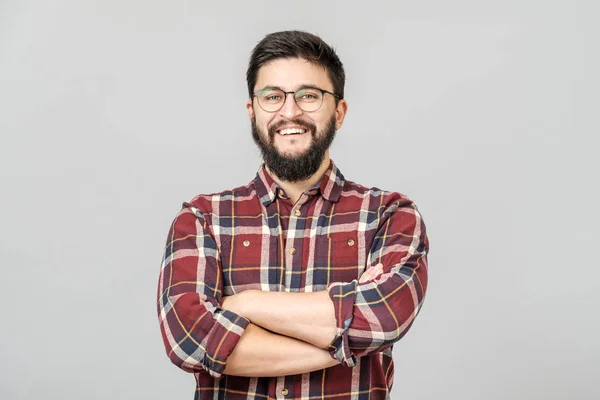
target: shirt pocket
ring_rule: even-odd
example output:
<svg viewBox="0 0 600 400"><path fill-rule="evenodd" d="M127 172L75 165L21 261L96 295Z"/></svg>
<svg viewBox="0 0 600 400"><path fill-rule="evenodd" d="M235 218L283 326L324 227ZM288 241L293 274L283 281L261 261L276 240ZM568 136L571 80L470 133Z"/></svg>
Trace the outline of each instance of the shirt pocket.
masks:
<svg viewBox="0 0 600 400"><path fill-rule="evenodd" d="M239 234L234 237L229 237L223 240L221 247L221 260L224 290L224 295L231 295L245 290L254 289L261 289L261 279L266 281L267 284L271 282L278 282L279 279L280 269L275 266L277 259L277 249L276 242L260 234Z"/></svg>
<svg viewBox="0 0 600 400"><path fill-rule="evenodd" d="M315 254L315 284L322 284L326 285L335 282L349 282L358 278L359 268L358 262L359 256L358 242L356 234L350 233L341 233L332 235L323 239Z"/></svg>

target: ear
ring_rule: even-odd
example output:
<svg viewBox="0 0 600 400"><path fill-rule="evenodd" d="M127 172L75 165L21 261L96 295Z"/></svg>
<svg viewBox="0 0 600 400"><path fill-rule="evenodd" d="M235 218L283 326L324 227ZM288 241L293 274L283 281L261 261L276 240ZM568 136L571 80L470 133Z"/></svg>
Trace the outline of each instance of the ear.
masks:
<svg viewBox="0 0 600 400"><path fill-rule="evenodd" d="M342 125L348 109L348 105L345 99L342 99L338 102L335 113L336 123L336 130L340 129Z"/></svg>
<svg viewBox="0 0 600 400"><path fill-rule="evenodd" d="M253 104L253 100L251 99L247 101L246 106L249 118L251 122L253 120L255 116L254 113Z"/></svg>

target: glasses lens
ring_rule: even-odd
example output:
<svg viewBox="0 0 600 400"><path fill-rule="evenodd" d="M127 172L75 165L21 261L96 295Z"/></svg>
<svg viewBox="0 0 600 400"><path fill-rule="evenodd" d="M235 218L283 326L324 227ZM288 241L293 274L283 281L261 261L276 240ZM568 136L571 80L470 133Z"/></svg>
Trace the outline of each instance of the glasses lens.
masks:
<svg viewBox="0 0 600 400"><path fill-rule="evenodd" d="M314 111L318 110L321 106L323 99L323 93L315 89L308 88L299 90L295 94L295 98L296 102L301 109L308 112Z"/></svg>
<svg viewBox="0 0 600 400"><path fill-rule="evenodd" d="M275 89L265 89L257 92L257 97L259 104L261 108L268 112L273 112L279 110L283 104L285 99L285 94L281 90Z"/></svg>

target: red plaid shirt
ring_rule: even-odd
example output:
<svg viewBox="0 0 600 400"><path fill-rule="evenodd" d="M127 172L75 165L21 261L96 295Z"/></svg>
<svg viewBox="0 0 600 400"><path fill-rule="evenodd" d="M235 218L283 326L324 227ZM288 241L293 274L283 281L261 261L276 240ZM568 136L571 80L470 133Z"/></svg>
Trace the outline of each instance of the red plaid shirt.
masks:
<svg viewBox="0 0 600 400"><path fill-rule="evenodd" d="M414 203L400 193L365 187L346 180L332 161L319 184L304 192L296 204L291 202L262 166L254 180L245 186L221 193L198 196L186 203L175 218L168 235L158 286L158 310L160 326L166 350L172 362L184 370L194 373L197 382L196 399L222 398L231 399L379 399L387 398L393 382L392 345L408 331L422 305L427 285L427 262L428 242L423 221ZM335 308L338 334L330 346L330 354L342 363L337 366L301 375L265 378L248 378L222 375L227 360L250 321L219 306L223 297L249 289L268 291L311 292L327 290ZM375 280L360 285L357 280L366 269L380 263L384 264L384 273Z"/></svg>

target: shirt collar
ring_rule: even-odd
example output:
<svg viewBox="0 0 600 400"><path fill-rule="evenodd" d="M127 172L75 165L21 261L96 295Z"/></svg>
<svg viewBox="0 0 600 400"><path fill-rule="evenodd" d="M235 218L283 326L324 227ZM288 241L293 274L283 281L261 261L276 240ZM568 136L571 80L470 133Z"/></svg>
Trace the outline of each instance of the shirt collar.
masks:
<svg viewBox="0 0 600 400"><path fill-rule="evenodd" d="M345 183L345 180L341 172L331 159L328 169L324 173L322 179L312 188L306 191L307 192L316 188L325 199L334 203L338 201ZM277 190L281 188L273 179L266 169L264 163L260 167L254 180L254 185L261 202L265 207L271 204L277 198Z"/></svg>

